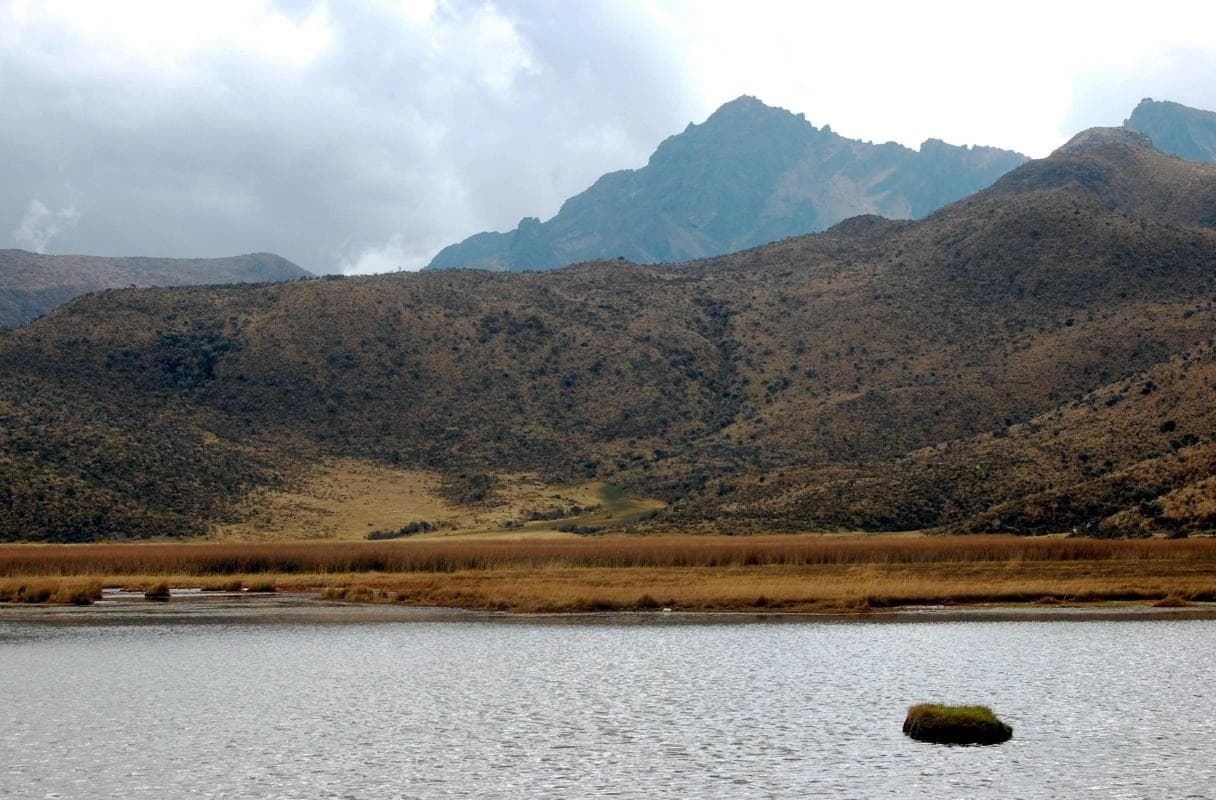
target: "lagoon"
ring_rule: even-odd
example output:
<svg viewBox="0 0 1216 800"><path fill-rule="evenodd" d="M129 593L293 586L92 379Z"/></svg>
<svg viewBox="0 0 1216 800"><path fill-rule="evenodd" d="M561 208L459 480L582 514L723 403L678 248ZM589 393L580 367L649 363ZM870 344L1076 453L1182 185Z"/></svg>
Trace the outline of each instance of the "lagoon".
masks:
<svg viewBox="0 0 1216 800"><path fill-rule="evenodd" d="M1216 735L1216 620L1129 616L1105 620L905 617L899 622L815 620L752 622L659 614L535 619L444 615L408 620L357 613L310 618L269 607L253 612L109 614L99 607L61 614L0 609L0 797L258 798L904 798L1215 797L1216 765L1210 755ZM987 704L1015 728L1013 741L994 747L945 747L911 741L899 731L908 705L927 700Z"/></svg>

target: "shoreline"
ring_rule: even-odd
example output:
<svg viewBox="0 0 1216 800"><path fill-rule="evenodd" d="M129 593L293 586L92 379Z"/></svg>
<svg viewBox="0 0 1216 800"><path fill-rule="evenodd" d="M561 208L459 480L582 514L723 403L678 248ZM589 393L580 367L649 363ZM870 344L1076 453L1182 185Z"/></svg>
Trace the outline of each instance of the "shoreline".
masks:
<svg viewBox="0 0 1216 800"><path fill-rule="evenodd" d="M515 612L464 607L421 606L386 603L324 600L317 592L291 591L261 594L205 592L193 588L175 590L169 602L147 600L135 592L108 591L102 599L89 606L8 603L0 604L0 623L83 625L162 624L339 624L457 622L519 624L697 625L712 624L830 624L853 623L886 624L965 622L1068 622L1216 620L1216 602L1194 603L1182 606L1162 607L1149 604L1097 602L1050 605L992 603L902 606L875 610L771 611L737 610L634 610Z"/></svg>

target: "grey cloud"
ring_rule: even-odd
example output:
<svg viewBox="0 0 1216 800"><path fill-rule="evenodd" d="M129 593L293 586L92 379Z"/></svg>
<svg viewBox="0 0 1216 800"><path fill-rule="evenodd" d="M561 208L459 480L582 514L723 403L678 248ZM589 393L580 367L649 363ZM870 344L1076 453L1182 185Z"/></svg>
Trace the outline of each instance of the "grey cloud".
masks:
<svg viewBox="0 0 1216 800"><path fill-rule="evenodd" d="M630 11L617 3L501 2L442 4L426 27L383 6L329 6L333 38L318 60L301 69L280 66L235 47L199 52L162 71L102 56L60 25L34 20L0 42L0 100L7 114L0 132L0 232L8 231L10 247L40 242L21 231L37 197L44 224L60 222L41 244L55 251L113 255L215 256L270 249L314 271L418 267L443 245L482 229L511 228L522 215L553 215L561 201L609 170L640 165L659 140L682 127L695 113L685 99L682 69ZM293 3L280 9L295 20L312 14L313 4ZM52 209L74 211L76 224L53 216Z"/></svg>

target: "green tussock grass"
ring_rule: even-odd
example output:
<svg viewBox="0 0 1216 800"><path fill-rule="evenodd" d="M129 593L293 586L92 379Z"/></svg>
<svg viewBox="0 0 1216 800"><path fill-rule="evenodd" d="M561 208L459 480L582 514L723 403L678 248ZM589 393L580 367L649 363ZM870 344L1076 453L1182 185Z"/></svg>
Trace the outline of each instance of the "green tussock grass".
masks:
<svg viewBox="0 0 1216 800"><path fill-rule="evenodd" d="M143 593L146 600L166 601L170 599L171 593L169 584L165 581L161 581L152 586Z"/></svg>
<svg viewBox="0 0 1216 800"><path fill-rule="evenodd" d="M1004 723L987 706L951 706L939 704L918 704L909 709L903 728L905 734L917 740L949 744L994 744L1006 741L1012 736L1012 728Z"/></svg>

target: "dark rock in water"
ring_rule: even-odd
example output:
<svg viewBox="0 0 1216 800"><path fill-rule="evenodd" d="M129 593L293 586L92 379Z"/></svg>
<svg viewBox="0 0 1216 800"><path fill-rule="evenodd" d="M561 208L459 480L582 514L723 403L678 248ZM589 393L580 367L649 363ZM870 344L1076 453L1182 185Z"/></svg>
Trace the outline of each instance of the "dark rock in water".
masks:
<svg viewBox="0 0 1216 800"><path fill-rule="evenodd" d="M942 744L977 745L999 744L1009 740L1012 735L1012 728L998 719L989 708L982 706L949 706L934 704L920 704L910 708L903 726L903 733L916 740Z"/></svg>

